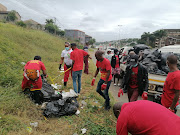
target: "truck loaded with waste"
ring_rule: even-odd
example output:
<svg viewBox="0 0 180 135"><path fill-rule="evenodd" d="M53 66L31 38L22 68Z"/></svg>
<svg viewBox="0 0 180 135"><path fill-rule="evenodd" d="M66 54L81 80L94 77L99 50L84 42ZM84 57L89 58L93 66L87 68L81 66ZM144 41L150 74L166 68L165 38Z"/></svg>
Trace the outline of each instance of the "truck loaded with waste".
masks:
<svg viewBox="0 0 180 135"><path fill-rule="evenodd" d="M148 71L149 87L148 94L152 95L157 94L161 94L163 90L163 86L167 75L169 71L169 69L167 65L166 64L166 60L169 55L174 54L178 57L178 67L180 70L180 45L166 46L159 49L150 49L148 46L144 45L137 45L132 48L128 48L133 51L140 56L139 60L139 64L140 63L146 67ZM124 55L121 60L120 69L121 67L121 73L122 75L126 68L128 58L127 53L125 56L123 51L122 55Z"/></svg>

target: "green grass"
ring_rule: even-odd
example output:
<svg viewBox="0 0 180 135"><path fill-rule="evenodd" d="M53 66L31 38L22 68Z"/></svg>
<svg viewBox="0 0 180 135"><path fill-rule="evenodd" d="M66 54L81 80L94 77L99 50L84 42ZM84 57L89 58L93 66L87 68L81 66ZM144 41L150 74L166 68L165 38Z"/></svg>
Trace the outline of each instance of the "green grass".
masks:
<svg viewBox="0 0 180 135"><path fill-rule="evenodd" d="M51 35L41 31L34 30L18 27L14 25L8 24L0 23L0 79L0 134L15 135L13 134L22 135L30 134L35 135L71 135L75 133L81 134L81 128L87 128L87 134L92 135L98 134L99 135L111 134L111 135L115 134L116 119L113 115L112 110L106 112L103 107L104 100L96 92L96 87L98 80L99 74L94 87L90 85L94 73L96 68L93 62L90 60L89 70L90 74L88 75L83 74L82 79L82 88L81 95L78 99L79 103L83 100L87 101L87 106L82 109L80 107L80 115L67 116L58 118L53 118L45 120L42 114L42 110L30 101L21 91L21 83L23 76L23 66L21 62L26 62L33 59L34 55L39 55L42 57L42 61L45 65L49 76L53 78L59 75L58 69L60 57L61 52L64 47L65 40ZM70 78L68 82L68 87L62 89L68 92L72 85L72 79ZM61 76L53 82L60 84L62 84L63 75ZM29 125L30 122L38 122L38 127L34 128ZM32 128L32 132L28 132L27 128ZM113 100L111 96L112 105L113 104ZM49 78L47 81L51 83Z"/></svg>

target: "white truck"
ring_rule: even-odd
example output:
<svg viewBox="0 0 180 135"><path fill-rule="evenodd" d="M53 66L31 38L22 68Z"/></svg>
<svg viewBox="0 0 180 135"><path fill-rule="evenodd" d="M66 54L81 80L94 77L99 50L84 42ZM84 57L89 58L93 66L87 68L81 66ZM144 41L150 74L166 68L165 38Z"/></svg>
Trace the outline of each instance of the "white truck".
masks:
<svg viewBox="0 0 180 135"><path fill-rule="evenodd" d="M164 75L148 74L149 84L148 95L161 94L162 94L163 90L163 86L167 76L165 75ZM159 49L159 51L164 52L172 52L177 56L179 61L180 61L180 45L174 45L170 46L166 46ZM120 67L122 72L125 71L126 67L126 65L122 63L120 65ZM124 60L120 61L122 62Z"/></svg>

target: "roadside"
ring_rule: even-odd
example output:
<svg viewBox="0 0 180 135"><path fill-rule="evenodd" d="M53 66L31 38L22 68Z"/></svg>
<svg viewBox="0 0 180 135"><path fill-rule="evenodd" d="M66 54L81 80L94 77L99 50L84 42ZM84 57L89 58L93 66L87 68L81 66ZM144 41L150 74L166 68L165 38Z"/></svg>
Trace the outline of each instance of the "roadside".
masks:
<svg viewBox="0 0 180 135"><path fill-rule="evenodd" d="M117 102L128 102L128 98L127 93L124 93L122 97L122 94L119 98L118 95L119 87L118 86L114 86L114 84L112 81L110 88L110 93L113 97L116 103ZM90 54L94 63L96 63L96 60L94 55L95 53L95 49L94 51L90 51ZM148 99L148 100L152 101L153 99L154 98L149 96ZM176 114L179 116L180 116L180 110L178 110ZM138 100L142 100L142 99L139 95ZM122 82L122 79L120 79L120 82Z"/></svg>

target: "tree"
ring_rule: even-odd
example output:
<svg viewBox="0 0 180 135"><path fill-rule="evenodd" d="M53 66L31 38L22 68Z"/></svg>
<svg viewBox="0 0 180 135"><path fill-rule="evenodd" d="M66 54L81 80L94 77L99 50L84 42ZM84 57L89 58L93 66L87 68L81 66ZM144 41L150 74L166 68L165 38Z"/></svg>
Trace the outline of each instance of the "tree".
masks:
<svg viewBox="0 0 180 135"><path fill-rule="evenodd" d="M26 25L23 21L20 21L16 22L16 25L20 26L25 28L26 26Z"/></svg>
<svg viewBox="0 0 180 135"><path fill-rule="evenodd" d="M94 38L88 41L90 42L87 42L91 45L93 45L96 41Z"/></svg>
<svg viewBox="0 0 180 135"><path fill-rule="evenodd" d="M60 36L64 36L65 35L65 31L61 30L57 30L56 34Z"/></svg>
<svg viewBox="0 0 180 135"><path fill-rule="evenodd" d="M46 29L49 33L54 34L55 32L56 30L57 32L57 26L52 23L47 24L45 26L45 31Z"/></svg>
<svg viewBox="0 0 180 135"><path fill-rule="evenodd" d="M17 19L16 15L16 11L13 10L9 12L7 16L7 20L6 18L7 21L12 21L13 22Z"/></svg>
<svg viewBox="0 0 180 135"><path fill-rule="evenodd" d="M159 42L159 45L161 48L161 44L162 38L166 36L167 34L168 33L164 30L158 30L154 32L154 34L157 40L158 38Z"/></svg>
<svg viewBox="0 0 180 135"><path fill-rule="evenodd" d="M46 19L46 22L44 23L49 24L54 24L54 23L53 19Z"/></svg>

